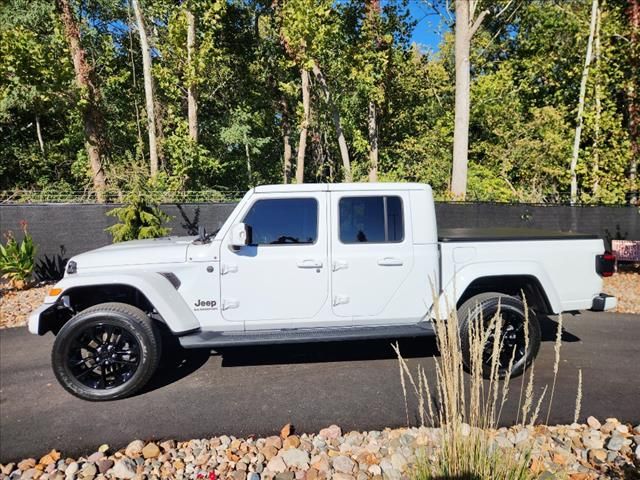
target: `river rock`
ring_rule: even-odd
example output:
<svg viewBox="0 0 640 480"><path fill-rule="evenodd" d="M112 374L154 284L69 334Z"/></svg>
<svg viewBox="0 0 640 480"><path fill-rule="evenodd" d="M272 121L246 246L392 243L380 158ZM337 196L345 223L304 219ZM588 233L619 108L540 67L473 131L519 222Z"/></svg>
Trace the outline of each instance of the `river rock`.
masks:
<svg viewBox="0 0 640 480"><path fill-rule="evenodd" d="M339 472L351 474L354 470L356 465L354 461L347 457L343 455L333 458L333 467L337 473Z"/></svg>
<svg viewBox="0 0 640 480"><path fill-rule="evenodd" d="M143 455L145 459L156 458L160 453L160 448L154 443L148 443L142 450L142 455Z"/></svg>
<svg viewBox="0 0 640 480"><path fill-rule="evenodd" d="M110 474L119 479L133 479L136 475L136 467L134 462L129 459L118 459L115 463L111 470L109 472Z"/></svg>
<svg viewBox="0 0 640 480"><path fill-rule="evenodd" d="M303 450L295 448L285 450L280 453L282 458L288 467L294 467L303 470L307 470L309 467L309 456L307 452Z"/></svg>
<svg viewBox="0 0 640 480"><path fill-rule="evenodd" d="M340 427L336 425L332 425L321 430L317 435L324 440L335 439L339 438L342 434Z"/></svg>
<svg viewBox="0 0 640 480"><path fill-rule="evenodd" d="M145 445L142 440L134 440L128 444L125 450L125 455L132 458L135 457L140 456Z"/></svg>
<svg viewBox="0 0 640 480"><path fill-rule="evenodd" d="M587 419L587 424L593 429L599 430L601 427L602 426L599 420L593 416L589 416Z"/></svg>
<svg viewBox="0 0 640 480"><path fill-rule="evenodd" d="M287 466L282 457L280 456L275 456L269 461L267 465L267 469L273 472L277 473L281 473L286 471L287 470Z"/></svg>

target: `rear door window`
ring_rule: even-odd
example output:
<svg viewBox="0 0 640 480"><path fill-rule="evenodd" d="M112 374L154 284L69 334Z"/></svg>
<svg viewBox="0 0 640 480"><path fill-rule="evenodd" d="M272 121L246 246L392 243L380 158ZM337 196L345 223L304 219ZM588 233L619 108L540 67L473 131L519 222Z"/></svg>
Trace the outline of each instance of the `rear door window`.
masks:
<svg viewBox="0 0 640 480"><path fill-rule="evenodd" d="M402 203L401 198L396 196L360 196L356 197L342 197L339 202L339 225L340 241L345 244L358 243L395 243L402 242L404 238L404 229Z"/></svg>

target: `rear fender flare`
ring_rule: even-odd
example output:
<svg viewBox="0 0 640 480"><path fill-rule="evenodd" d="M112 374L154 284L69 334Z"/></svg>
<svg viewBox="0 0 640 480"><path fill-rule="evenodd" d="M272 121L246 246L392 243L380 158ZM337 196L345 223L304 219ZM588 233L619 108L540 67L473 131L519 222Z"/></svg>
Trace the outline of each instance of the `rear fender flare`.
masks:
<svg viewBox="0 0 640 480"><path fill-rule="evenodd" d="M443 286L438 303L440 317L446 318L447 312L456 306L458 301L463 295L468 287L476 280L486 277L505 276L530 276L536 278L543 289L553 313L559 313L561 309L560 300L552 281L541 266L534 262L510 262L479 262L462 266L455 271L453 278L448 284ZM434 318L436 314L434 310L433 314Z"/></svg>

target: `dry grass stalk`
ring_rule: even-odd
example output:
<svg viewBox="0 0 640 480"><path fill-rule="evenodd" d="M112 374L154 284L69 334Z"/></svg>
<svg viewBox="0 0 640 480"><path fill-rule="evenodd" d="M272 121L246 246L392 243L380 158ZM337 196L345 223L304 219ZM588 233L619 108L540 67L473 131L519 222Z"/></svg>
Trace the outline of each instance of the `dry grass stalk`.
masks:
<svg viewBox="0 0 640 480"><path fill-rule="evenodd" d="M576 405L574 413L574 423L577 423L579 419L580 415L582 398L582 371L583 370L579 369L578 374L578 388L576 400Z"/></svg>
<svg viewBox="0 0 640 480"><path fill-rule="evenodd" d="M397 344L393 346L399 361L402 389L406 399L407 378L417 396L420 422L428 421L432 427L438 425L442 428L442 446L434 463L420 461L415 475L419 478L467 478L468 474L473 473L473 478L518 479L532 478L528 468L530 459L527 451L523 452L514 451L505 455L504 450L497 449L487 430L496 428L503 408L508 398L510 373L506 373L505 384L500 385L500 368L499 357L502 346L503 323L499 311L488 323L488 328L480 315L467 325L470 341L471 370L468 387L469 403L466 403L465 378L458 319L455 310L449 312L446 317L441 316L436 304L434 322L440 357L435 359L435 393L438 403L434 403L427 376L423 368L418 366L419 379L415 380ZM483 375L483 349L491 335L495 340L491 352L489 380L485 382ZM533 402L533 376L530 376L529 403ZM511 355L508 368L510 372L515 360L515 349ZM466 423L471 427L470 431L462 425ZM526 348L528 348L528 331L526 337Z"/></svg>
<svg viewBox="0 0 640 480"><path fill-rule="evenodd" d="M488 431L497 428L510 391L509 386L516 353L515 348L511 353L504 379L501 386L499 357L503 347L503 335L504 326L500 312L500 303L496 314L487 322L482 317L481 311L476 310L467 325L469 339L470 371L468 386L469 404L466 403L465 380L458 313L447 305L447 316L440 315L438 302L434 304L434 323L440 358L435 358L435 394L432 394L427 376L421 365L417 368L418 381L414 381L413 374L402 357L398 344L393 346L398 358L406 410L407 408L406 374L418 400L419 416L422 425L441 426L442 446L436 456L435 462L430 460L419 461L413 476L418 479L447 479L482 478L520 480L533 478L533 474L529 471L530 451L527 446L507 452L497 448ZM538 418L542 404L548 390L546 386L537 400L534 392L535 364L531 363L528 376L523 374L517 408L517 424L533 426ZM559 367L563 319L559 318L555 344L554 378L547 415L548 420ZM524 348L527 353L530 347L529 310L523 293L525 317L524 330ZM483 378L483 358L484 346L493 339L488 367L488 381ZM575 417L576 421L579 416L582 393L582 372L580 371Z"/></svg>
<svg viewBox="0 0 640 480"><path fill-rule="evenodd" d="M560 351L562 343L562 315L559 315L558 321L558 325L554 347L555 356L554 361L553 372L554 374L549 402L546 420L546 423L548 423L550 415L552 405L559 366L560 360Z"/></svg>
<svg viewBox="0 0 640 480"><path fill-rule="evenodd" d="M544 389L541 395L538 400L537 404L530 421L529 426L533 426L535 423L539 414L540 408L543 400L547 391L548 386L545 385Z"/></svg>

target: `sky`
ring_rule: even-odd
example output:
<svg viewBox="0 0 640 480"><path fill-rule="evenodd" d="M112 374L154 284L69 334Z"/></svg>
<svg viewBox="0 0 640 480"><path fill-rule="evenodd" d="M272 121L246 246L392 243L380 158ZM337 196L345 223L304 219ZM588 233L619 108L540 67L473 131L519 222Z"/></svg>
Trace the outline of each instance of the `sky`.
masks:
<svg viewBox="0 0 640 480"><path fill-rule="evenodd" d="M440 41L443 34L446 30L446 26L443 21L440 15L423 0L410 0L409 6L411 15L417 23L413 33L413 41L421 46L422 51L437 52Z"/></svg>

